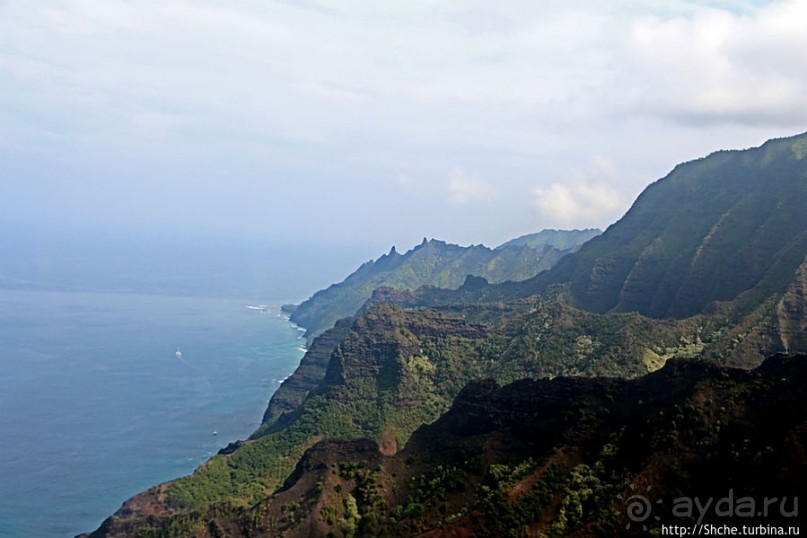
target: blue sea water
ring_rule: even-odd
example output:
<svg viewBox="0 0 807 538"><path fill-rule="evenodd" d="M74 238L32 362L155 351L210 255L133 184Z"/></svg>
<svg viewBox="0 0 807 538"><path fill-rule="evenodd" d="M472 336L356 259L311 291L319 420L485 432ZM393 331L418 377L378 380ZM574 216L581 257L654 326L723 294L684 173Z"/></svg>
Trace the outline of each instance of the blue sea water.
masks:
<svg viewBox="0 0 807 538"><path fill-rule="evenodd" d="M258 425L268 400L281 381L293 371L303 354L301 332L279 315L275 304L267 314L246 308L248 301L159 295L0 290L0 537L62 537L94 529L127 498L153 485L189 473L229 442L247 437ZM174 355L178 346L183 356Z"/></svg>

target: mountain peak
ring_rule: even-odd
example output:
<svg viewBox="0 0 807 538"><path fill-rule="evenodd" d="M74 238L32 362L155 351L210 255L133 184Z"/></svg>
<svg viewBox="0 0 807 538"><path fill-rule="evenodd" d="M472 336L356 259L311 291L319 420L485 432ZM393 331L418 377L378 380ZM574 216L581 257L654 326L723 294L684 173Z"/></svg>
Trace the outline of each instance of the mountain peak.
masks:
<svg viewBox="0 0 807 538"><path fill-rule="evenodd" d="M291 320L306 328L309 339L332 327L337 320L355 315L372 296L374 289L387 287L397 290L414 290L425 285L448 289L456 289L462 286L468 275L478 276L495 283L506 281L523 281L551 267L565 255L577 250L581 244L593 235L599 234L599 230L571 231L552 230L544 233L533 234L542 237L543 244L553 243L554 249L547 250L541 245L533 246L525 235L518 244L504 245L494 250L481 245L462 246L424 237L421 243L403 254L399 253L394 246L376 261L364 265L341 282L317 293L294 310Z"/></svg>
<svg viewBox="0 0 807 538"><path fill-rule="evenodd" d="M556 282L570 281L573 295L579 306L593 312L636 311L654 318L682 318L696 314L715 301L730 301L757 288L760 298L773 291L782 292L807 252L807 168L807 160L798 156L807 153L806 134L770 141L759 147L746 150L720 152L677 166L671 173L647 187L623 218L611 226L598 239L583 246L578 253L567 258L543 279Z"/></svg>

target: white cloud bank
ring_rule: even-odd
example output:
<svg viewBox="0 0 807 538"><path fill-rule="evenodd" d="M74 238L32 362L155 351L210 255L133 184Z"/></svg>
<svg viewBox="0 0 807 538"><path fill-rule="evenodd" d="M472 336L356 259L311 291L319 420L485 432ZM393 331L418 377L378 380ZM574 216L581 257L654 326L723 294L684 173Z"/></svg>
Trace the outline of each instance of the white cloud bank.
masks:
<svg viewBox="0 0 807 538"><path fill-rule="evenodd" d="M807 31L807 0L760 3L737 12L692 2L634 2L628 1L514 2L498 6L482 0L451 0L444 2L311 2L299 5L285 2L134 2L123 0L69 0L38 2L9 0L0 4L0 71L6 78L0 86L27 90L22 104L77 109L89 105L122 107L121 113L165 112L164 108L191 107L205 128L238 121L240 130L272 131L282 136L320 139L335 130L388 131L394 126L364 123L369 116L405 118L393 128L423 134L415 123L459 113L493 125L525 115L571 120L650 115L686 122L737 122L791 126L807 120Z"/></svg>
<svg viewBox="0 0 807 538"><path fill-rule="evenodd" d="M796 0L770 3L748 13L737 13L711 8L701 9L686 17L663 18L657 15L640 17L631 24L630 31L619 52L618 76L624 80L614 86L621 92L611 97L612 106L646 114L661 115L674 121L689 123L730 123L801 126L807 121L807 46L807 1Z"/></svg>
<svg viewBox="0 0 807 538"><path fill-rule="evenodd" d="M234 0L5 0L0 2L0 176L17 178L21 168L37 181L19 179L12 192L41 201L31 185L41 185L42 193L67 191L91 199L110 176L122 185L121 166L140 182L175 184L175 190L213 202L227 199L261 210L261 219L224 208L215 218L200 209L172 222L170 213L149 225L253 228L257 234L277 220L298 220L285 200L304 187L311 215L309 236L331 228L357 236L385 231L364 229L368 210L379 223L387 218L380 208L403 203L431 235L455 240L496 242L549 225L586 226L619 214L642 187L680 162L722 148L747 147L771 138L807 130L807 0L737 1L693 0L514 0L499 4L481 0L410 1L309 0L305 2ZM607 154L627 173L612 177L569 174L590 154ZM453 205L450 222L422 203L427 198ZM35 215L30 208L0 199L0 214ZM488 213L484 221L459 209L482 201ZM490 237L486 223L497 222L498 235ZM75 211L75 219L93 218L92 211ZM466 168L453 171L446 182L445 174L457 162ZM99 200L98 207L113 207L116 200ZM72 174L52 174L69 165ZM188 208L205 206L189 199Z"/></svg>
<svg viewBox="0 0 807 538"><path fill-rule="evenodd" d="M613 185L617 178L616 168L610 160L601 157L593 159L589 169L576 172L564 181L551 183L548 187L535 188L533 192L533 205L543 219L552 226L602 227L619 216L615 214L622 208L624 201Z"/></svg>

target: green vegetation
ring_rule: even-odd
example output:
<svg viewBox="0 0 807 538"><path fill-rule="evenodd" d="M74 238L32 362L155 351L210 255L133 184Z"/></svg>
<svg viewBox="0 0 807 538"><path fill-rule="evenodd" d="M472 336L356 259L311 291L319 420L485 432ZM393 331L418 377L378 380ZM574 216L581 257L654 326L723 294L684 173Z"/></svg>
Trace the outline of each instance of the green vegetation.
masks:
<svg viewBox="0 0 807 538"><path fill-rule="evenodd" d="M425 285L454 289L463 284L467 275L481 276L492 282L502 282L508 280L525 280L551 267L562 257L576 250L584 243L601 232L593 229L565 231L548 230L515 239L492 250L482 245L463 247L435 240L426 241L403 255L393 249L386 255L364 264L342 282L320 291L297 307L291 309L291 320L307 329L309 340L333 326L337 320L355 315L378 287L388 287L400 290L413 290Z"/></svg>
<svg viewBox="0 0 807 538"><path fill-rule="evenodd" d="M702 312L712 301L731 301L747 291L757 297L754 306L774 292L783 290L804 258L807 241L807 180L807 159L803 154L807 133L793 137L770 141L758 148L737 152L719 152L702 159L679 165L666 177L649 186L626 215L595 241L588 242L574 257L566 258L547 274L540 277L533 283L570 282L576 304L592 312L635 311L653 318L685 318Z"/></svg>
<svg viewBox="0 0 807 538"><path fill-rule="evenodd" d="M681 495L725 495L729 486L753 496L773 488L780 495L796 496L804 480L803 455L781 449L802 429L806 403L801 395L807 372L807 357L775 358L755 372L728 371L705 362L678 360L652 375L629 382L578 379L548 384L521 381L486 394L472 393L440 421L415 433L414 447L381 463L379 469L396 469L402 475L376 492L390 496L396 486L409 492L388 510L359 504L362 518L373 518L377 527L357 536L414 535L453 524L476 537L529 537L559 538L581 532L604 536L621 535L628 523L626 499L637 492L653 500L675 498ZM493 425L483 433L471 433L453 426L470 418L490 418ZM652 512L666 519L672 506L656 503ZM576 400L559 398L568 382ZM363 468L361 463L353 462L349 472ZM476 467L480 461L488 461L487 469ZM406 459L406 467L394 465Z"/></svg>
<svg viewBox="0 0 807 538"><path fill-rule="evenodd" d="M340 378L327 381L299 407L295 420L263 430L253 441L228 456L217 456L190 476L179 479L169 486L166 498L168 505L184 510L197 509L220 499L236 499L245 506L255 503L282 484L306 449L322 438L353 439L365 437L380 440L390 434L401 448L418 427L434 421L451 406L453 399L470 380L491 376L502 384L526 377L538 378L565 375L602 375L631 378L659 368L667 359L683 356L728 356L734 342L725 336L733 331L730 320L716 316L699 316L686 320L661 322L633 313L594 314L566 305L562 291L504 310L476 305L464 317L486 322L482 325L468 325L457 314L448 315L430 310L412 311L381 304L363 315L338 352L342 374Z"/></svg>
<svg viewBox="0 0 807 538"><path fill-rule="evenodd" d="M455 324L457 319L425 313L412 317L399 308L383 305L366 314L365 321L370 325L381 329L399 321L402 328L367 339L366 334L350 333L345 345L355 349L353 354L343 356L344 377L337 383L327 385L307 399L293 422L272 428L231 455L215 457L193 474L173 482L168 489L166 500L170 506L182 509L194 509L221 498L236 498L246 505L254 503L280 485L291 472L303 451L322 438L354 439L364 437L379 439L386 430L390 432L401 447L416 428L437 418L448 409L453 398L466 383L482 374L484 366L492 362L501 349L479 345L486 333L474 328L464 330L462 324L453 329L458 334L437 339L424 337L424 333L441 327L441 323ZM386 342L379 349L376 340ZM369 334L377 329L367 326Z"/></svg>
<svg viewBox="0 0 807 538"><path fill-rule="evenodd" d="M601 230L596 229L574 230L571 231L563 230L546 229L539 232L522 236L508 241L496 247L496 250L501 250L512 247L525 246L541 251L548 248L552 248L562 250L576 249L585 242L601 234Z"/></svg>
<svg viewBox="0 0 807 538"><path fill-rule="evenodd" d="M485 488L477 502L476 508L481 512L480 523L474 531L473 537L518 537L530 535L529 524L538 518L542 510L546 509L553 497L564 485L565 472L560 467L552 466L542 474L542 478L524 495L516 499L512 499L507 496L504 484L497 483L493 488ZM563 536L563 534L554 534L551 536Z"/></svg>
<svg viewBox="0 0 807 538"><path fill-rule="evenodd" d="M321 509L321 517L323 521L329 525L334 525L339 517L339 512L337 508L330 506L326 506Z"/></svg>
<svg viewBox="0 0 807 538"><path fill-rule="evenodd" d="M802 435L789 430L804 421L803 379L773 364L750 374L719 369L713 361L752 367L773 352L804 350L807 345L807 165L807 133L744 152L724 152L681 166L646 190L623 219L553 268L528 280L494 285L471 279L457 291L428 287L406 294L383 289L355 319L321 335L289 384L274 398L262 427L232 454L216 456L190 476L174 481L150 501L173 514L162 519L143 519L137 533L158 536L235 534L235 528L280 535L305 521L340 536L414 534L445 525L465 525L481 536L563 536L582 529L604 535L615 528L613 500L643 473L663 481L669 492L682 493L672 471L687 473L681 479L710 490L714 477L761 492L761 485L802 484L803 461L779 462L803 451ZM516 244L494 251L456 247L432 241L402 256L394 252L360 269L341 284L321 292L294 312L316 324L330 324L337 302L351 296L353 314L379 282L405 289L427 282L448 286L450 275L466 275L475 254L532 248ZM378 466L360 460L369 448L322 476L303 478L310 461L292 473L306 450L323 440L375 440L386 453L404 452ZM488 260L485 271L503 270L510 262ZM680 360L690 356L713 360L703 364ZM624 379L578 379L595 375ZM290 481L306 491L290 491Z"/></svg>

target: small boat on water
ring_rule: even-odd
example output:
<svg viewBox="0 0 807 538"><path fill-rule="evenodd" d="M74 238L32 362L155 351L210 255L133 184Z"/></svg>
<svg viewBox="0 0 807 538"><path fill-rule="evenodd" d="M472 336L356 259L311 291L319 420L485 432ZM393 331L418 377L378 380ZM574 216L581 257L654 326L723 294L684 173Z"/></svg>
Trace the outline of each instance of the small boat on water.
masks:
<svg viewBox="0 0 807 538"><path fill-rule="evenodd" d="M182 358L182 353L179 347L177 347L177 349L175 353L176 358Z"/></svg>

